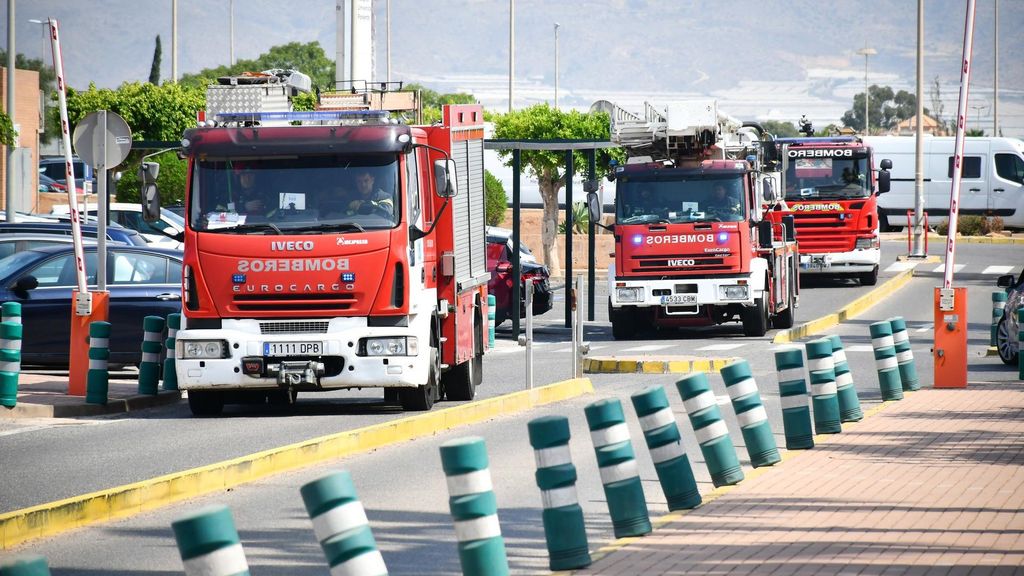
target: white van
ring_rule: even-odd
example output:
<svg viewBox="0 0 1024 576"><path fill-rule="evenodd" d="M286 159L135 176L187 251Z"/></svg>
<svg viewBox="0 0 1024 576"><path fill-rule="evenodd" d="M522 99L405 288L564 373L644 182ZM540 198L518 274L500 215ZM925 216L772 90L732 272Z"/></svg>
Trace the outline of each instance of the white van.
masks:
<svg viewBox="0 0 1024 576"><path fill-rule="evenodd" d="M963 215L984 215L1001 217L1005 226L1011 228L1024 228L1024 141L1014 138L990 137L969 137L965 139L959 213ZM879 218L883 228L907 226L907 210L913 210L915 202L915 137L871 136L863 139L873 147L876 166L883 158L892 160L891 191L879 196ZM924 137L924 169L925 207L930 225L948 220L952 175L952 162L955 137Z"/></svg>

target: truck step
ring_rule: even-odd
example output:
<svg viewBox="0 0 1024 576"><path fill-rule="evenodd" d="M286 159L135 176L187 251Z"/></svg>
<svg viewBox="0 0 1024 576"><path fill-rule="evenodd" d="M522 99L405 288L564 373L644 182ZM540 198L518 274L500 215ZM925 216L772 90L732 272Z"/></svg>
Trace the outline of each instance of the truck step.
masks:
<svg viewBox="0 0 1024 576"><path fill-rule="evenodd" d="M450 365L442 363L440 366L441 369L444 370L450 369L451 367Z"/></svg>

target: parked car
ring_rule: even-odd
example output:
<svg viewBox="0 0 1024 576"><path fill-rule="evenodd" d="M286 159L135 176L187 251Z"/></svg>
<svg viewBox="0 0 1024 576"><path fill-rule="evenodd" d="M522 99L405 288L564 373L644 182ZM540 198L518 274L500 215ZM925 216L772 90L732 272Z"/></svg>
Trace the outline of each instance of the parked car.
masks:
<svg viewBox="0 0 1024 576"><path fill-rule="evenodd" d="M0 237L0 259L5 258L13 254L46 246L63 245L71 245L73 239L70 235L42 234L2 234ZM83 238L83 245L96 245L96 239L94 238Z"/></svg>
<svg viewBox="0 0 1024 576"><path fill-rule="evenodd" d="M499 325L511 317L513 308L512 301L512 288L513 284L511 256L514 252L509 239L489 235L487 239L487 265L491 275L488 287L489 293L495 296L496 301L495 324ZM549 273L547 267L536 262L530 254L531 260L520 257L521 273L522 279L518 309L520 318L526 315L525 302L525 279L533 278L534 296L532 310L534 315L540 315L551 309L553 304L549 281Z"/></svg>
<svg viewBox="0 0 1024 576"><path fill-rule="evenodd" d="M23 365L66 368L69 361L69 352L72 292L77 285L76 270L73 247L69 245L38 248L21 252L0 260L0 302L19 302L22 306L23 331L21 356ZM112 244L108 247L107 266L107 288L109 292L109 320L113 326L110 341L110 365L137 364L141 358L140 344L143 338L143 318L148 315L164 316L181 310L182 253L176 250ZM97 248L93 245L85 246L87 285L96 286Z"/></svg>
<svg viewBox="0 0 1024 576"><path fill-rule="evenodd" d="M137 231L150 243L167 243L169 248L183 249L180 239L185 227L184 218L165 208L161 208L161 217L158 222L150 223L143 220L141 205L136 203L111 203L108 207L109 221ZM54 205L51 210L51 214L62 215L68 215L70 207L66 205ZM98 215L98 207L94 204L89 204L86 208L87 217L94 221Z"/></svg>
<svg viewBox="0 0 1024 576"><path fill-rule="evenodd" d="M47 222L22 222L10 223L4 222L0 223L0 235L7 234L45 234L62 235L70 237L72 233L72 227L69 221L56 220ZM137 231L114 224L106 226L106 236L108 240L125 244L140 246L146 246L150 244ZM83 238L96 238L98 233L98 227L94 224L83 223L80 227Z"/></svg>
<svg viewBox="0 0 1024 576"><path fill-rule="evenodd" d="M66 186L62 183L58 182L54 179L40 172L39 177L38 191L41 192L62 193L66 193Z"/></svg>
<svg viewBox="0 0 1024 576"><path fill-rule="evenodd" d="M1002 317L997 325L996 340L999 357L1005 364L1017 366L1020 351L1019 328L1016 312L1018 308L1024 307L1024 270L1022 270L1019 277L1015 280L1013 275L1003 275L998 278L997 285L1007 290L1007 300Z"/></svg>
<svg viewBox="0 0 1024 576"><path fill-rule="evenodd" d="M64 156L59 155L57 156L47 156L40 159L39 164L39 170L40 176L46 176L56 181L66 188L66 169ZM76 187L79 192L84 192L85 182L89 181L93 192L96 192L96 184L92 168L77 156L72 156L72 164L76 181Z"/></svg>
<svg viewBox="0 0 1024 576"><path fill-rule="evenodd" d="M499 243L506 242L510 249L510 253L514 249L512 235L513 231L510 229L492 226L486 227L487 242L492 243ZM536 257L525 243L520 242L520 261L538 262Z"/></svg>

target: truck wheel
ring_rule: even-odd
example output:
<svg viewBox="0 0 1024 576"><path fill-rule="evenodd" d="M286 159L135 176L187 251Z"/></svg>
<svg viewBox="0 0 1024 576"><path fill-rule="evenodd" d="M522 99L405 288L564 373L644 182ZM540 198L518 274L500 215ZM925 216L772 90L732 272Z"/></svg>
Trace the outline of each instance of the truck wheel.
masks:
<svg viewBox="0 0 1024 576"><path fill-rule="evenodd" d="M763 337L766 333L768 328L768 311L763 297L755 299L755 306L751 307L744 307L741 313L741 319L745 336Z"/></svg>
<svg viewBox="0 0 1024 576"><path fill-rule="evenodd" d="M792 328L795 322L795 296L792 288L790 286L788 304L787 308L773 318L772 323L774 328L781 329L787 329Z"/></svg>
<svg viewBox="0 0 1024 576"><path fill-rule="evenodd" d="M219 392L195 390L191 390L187 393L190 410L194 416L217 416L222 413L224 405L223 393Z"/></svg>
<svg viewBox="0 0 1024 576"><path fill-rule="evenodd" d="M399 403L399 388L388 387L390 388L384 388L384 402L387 404L395 404Z"/></svg>
<svg viewBox="0 0 1024 576"><path fill-rule="evenodd" d="M1012 340L1010 336L1010 329L1007 315L1004 315L997 325L996 342L998 353L1001 360L1004 364L1016 366L1018 364L1020 343Z"/></svg>
<svg viewBox="0 0 1024 576"><path fill-rule="evenodd" d="M627 313L616 313L609 300L608 308L609 316L612 326L612 335L615 340L630 340L636 335L636 324L631 316Z"/></svg>
<svg viewBox="0 0 1024 576"><path fill-rule="evenodd" d="M861 285L866 286L873 286L877 284L878 277L879 271L877 266L870 272L861 273L858 277Z"/></svg>
<svg viewBox="0 0 1024 576"><path fill-rule="evenodd" d="M436 361L437 357L437 350L431 347L431 364L427 382L424 386L407 387L398 389L399 400L402 408L407 411L429 411L433 406L435 401L438 397Z"/></svg>

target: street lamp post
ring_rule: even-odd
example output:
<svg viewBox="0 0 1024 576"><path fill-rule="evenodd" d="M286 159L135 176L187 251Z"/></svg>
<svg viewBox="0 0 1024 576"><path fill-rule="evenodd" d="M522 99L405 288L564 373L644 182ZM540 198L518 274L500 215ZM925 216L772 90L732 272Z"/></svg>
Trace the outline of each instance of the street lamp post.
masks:
<svg viewBox="0 0 1024 576"><path fill-rule="evenodd" d="M557 111L559 107L558 100L559 70L559 48L558 33L560 25L557 21L554 25L555 53L555 68L554 79L555 83L554 96L554 106Z"/></svg>
<svg viewBox="0 0 1024 576"><path fill-rule="evenodd" d="M857 54L865 56L865 71L864 76L865 86L865 90L864 94L865 98L865 124L864 131L865 135L869 135L869 96L868 73L868 62L869 56L877 54L877 50L865 46L864 48L858 51Z"/></svg>
<svg viewBox="0 0 1024 576"><path fill-rule="evenodd" d="M975 123L979 130L981 128L980 115L981 112L989 107L985 104L975 104L968 106L975 111L976 117L976 121Z"/></svg>

